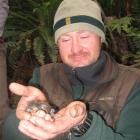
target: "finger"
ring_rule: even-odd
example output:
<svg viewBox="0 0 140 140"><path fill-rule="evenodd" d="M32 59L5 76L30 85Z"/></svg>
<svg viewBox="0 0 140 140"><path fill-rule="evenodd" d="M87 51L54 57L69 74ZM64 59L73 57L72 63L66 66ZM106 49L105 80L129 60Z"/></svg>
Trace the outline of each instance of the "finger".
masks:
<svg viewBox="0 0 140 140"><path fill-rule="evenodd" d="M16 83L12 83L9 85L9 89L12 90L10 91L16 94L17 95L21 96L30 97L26 99L29 100L33 100L35 98L39 99L37 100L45 101L46 99L45 95L42 93L43 92L39 90L39 89L32 86L26 86Z"/></svg>
<svg viewBox="0 0 140 140"><path fill-rule="evenodd" d="M78 104L77 104L73 106L69 109L70 116L74 118L81 115L85 113L86 109L85 107Z"/></svg>
<svg viewBox="0 0 140 140"><path fill-rule="evenodd" d="M23 124L21 125L21 122L20 125L18 126L18 128L24 134L29 137L36 140L39 138L35 136L35 135L29 132L26 128L27 126L23 126ZM23 123L23 122L22 122ZM25 124L24 124L25 125Z"/></svg>
<svg viewBox="0 0 140 140"><path fill-rule="evenodd" d="M73 102L69 105L68 106L69 110L69 114L73 117L78 117L76 116L83 115L86 111L86 105L83 103L79 101L74 101L76 102Z"/></svg>
<svg viewBox="0 0 140 140"><path fill-rule="evenodd" d="M46 131L45 131L41 128L35 125L28 121L20 121L19 128L19 129L25 131L23 132L30 135L31 138L31 136L37 139L46 139L54 137L54 133L53 135L50 133Z"/></svg>
<svg viewBox="0 0 140 140"><path fill-rule="evenodd" d="M31 138L37 140L39 138L33 135L33 134L29 132L23 127L19 126L18 128L22 133Z"/></svg>
<svg viewBox="0 0 140 140"><path fill-rule="evenodd" d="M26 109L29 103L27 102L29 101L26 101L25 97L21 97L21 98L17 106L16 113L17 118L21 120L24 119L28 120L30 118L31 114L26 111Z"/></svg>
<svg viewBox="0 0 140 140"><path fill-rule="evenodd" d="M55 120L57 118L59 118L65 115L66 109L67 108L64 108L60 110L55 114L54 115Z"/></svg>
<svg viewBox="0 0 140 140"><path fill-rule="evenodd" d="M45 116L45 120L53 122L54 120L55 119L50 116L52 115L46 114Z"/></svg>
<svg viewBox="0 0 140 140"><path fill-rule="evenodd" d="M69 109L69 113L72 118L73 118L77 117L79 113L78 112L78 108L74 107L73 107Z"/></svg>
<svg viewBox="0 0 140 140"><path fill-rule="evenodd" d="M56 131L56 127L54 123L54 121L49 115L48 113L47 118L43 118L36 116L31 117L30 120L31 121L32 121L34 125L38 127L43 129L44 130L49 132L50 133L55 133ZM46 120L47 119L49 120Z"/></svg>
<svg viewBox="0 0 140 140"><path fill-rule="evenodd" d="M80 105L76 103L72 103L66 107L62 109L58 112L55 114L55 118L58 118L63 116L66 115L70 117L74 118L84 113L85 107Z"/></svg>
<svg viewBox="0 0 140 140"><path fill-rule="evenodd" d="M28 88L27 87L17 83L12 83L9 85L9 89L12 90L10 91L18 95L23 96L29 96Z"/></svg>
<svg viewBox="0 0 140 140"><path fill-rule="evenodd" d="M36 116L40 117L45 118L46 113L44 113L46 112L42 110L38 110L35 114L35 116Z"/></svg>
<svg viewBox="0 0 140 140"><path fill-rule="evenodd" d="M23 110L18 110L17 112L16 110L16 115L18 119L22 120L26 119L24 120L29 120L31 116L31 114L27 112L26 112Z"/></svg>

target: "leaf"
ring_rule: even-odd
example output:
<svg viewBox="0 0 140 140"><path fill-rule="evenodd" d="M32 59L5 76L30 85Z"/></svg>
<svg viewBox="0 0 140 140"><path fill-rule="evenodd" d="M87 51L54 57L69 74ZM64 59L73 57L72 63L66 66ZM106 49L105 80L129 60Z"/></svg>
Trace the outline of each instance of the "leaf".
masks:
<svg viewBox="0 0 140 140"><path fill-rule="evenodd" d="M46 62L44 61L45 59L44 52L44 48L45 44L43 40L41 39L43 38L37 37L35 39L34 37L33 46L34 53L36 57L36 58L41 65L42 65Z"/></svg>

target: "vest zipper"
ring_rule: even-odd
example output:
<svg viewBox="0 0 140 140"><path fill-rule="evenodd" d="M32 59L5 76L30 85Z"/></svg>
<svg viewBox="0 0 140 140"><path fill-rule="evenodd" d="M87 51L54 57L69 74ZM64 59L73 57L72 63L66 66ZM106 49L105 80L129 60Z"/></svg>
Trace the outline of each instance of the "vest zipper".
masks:
<svg viewBox="0 0 140 140"><path fill-rule="evenodd" d="M82 99L84 92L85 89L83 81L79 78L75 69L72 69L72 70L74 74L74 75L78 81L79 81L81 86L82 86L82 91L81 91L79 99Z"/></svg>

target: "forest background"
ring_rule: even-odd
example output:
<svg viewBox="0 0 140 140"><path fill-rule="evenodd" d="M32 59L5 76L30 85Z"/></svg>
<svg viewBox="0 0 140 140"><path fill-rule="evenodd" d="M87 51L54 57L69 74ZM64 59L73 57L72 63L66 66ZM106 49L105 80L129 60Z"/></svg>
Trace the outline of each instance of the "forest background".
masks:
<svg viewBox="0 0 140 140"><path fill-rule="evenodd" d="M7 71L6 75L7 79L6 85L14 81L22 84L26 85L31 77L33 69L47 63L61 61L60 57L59 57L57 48L54 43L53 34L53 20L54 14L58 6L62 0L13 0L9 0L10 12L5 27L4 35L5 45L7 52L2 56L4 56L0 63L5 61L8 63L3 63L5 70L3 68L1 72ZM134 67L140 68L140 0L97 0L102 9L102 16L105 23L106 38L108 45L103 45L103 49L107 51L117 62ZM7 90L5 94L8 94L10 101L10 105L12 108L16 107L19 98L11 93ZM1 77L0 80L4 80Z"/></svg>

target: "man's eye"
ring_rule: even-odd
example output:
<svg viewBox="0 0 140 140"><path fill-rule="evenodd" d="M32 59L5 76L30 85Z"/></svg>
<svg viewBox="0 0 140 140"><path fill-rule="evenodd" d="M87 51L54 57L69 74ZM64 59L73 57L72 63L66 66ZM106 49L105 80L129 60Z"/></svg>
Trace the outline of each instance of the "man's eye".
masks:
<svg viewBox="0 0 140 140"><path fill-rule="evenodd" d="M83 39L87 39L89 36L87 34L86 36L82 36L79 38Z"/></svg>
<svg viewBox="0 0 140 140"><path fill-rule="evenodd" d="M65 42L67 42L71 40L69 39L63 39L60 41Z"/></svg>
<svg viewBox="0 0 140 140"><path fill-rule="evenodd" d="M87 36L82 36L84 37L80 37L83 38L87 38Z"/></svg>
<svg viewBox="0 0 140 140"><path fill-rule="evenodd" d="M65 42L69 41L69 39L64 39L61 41Z"/></svg>

